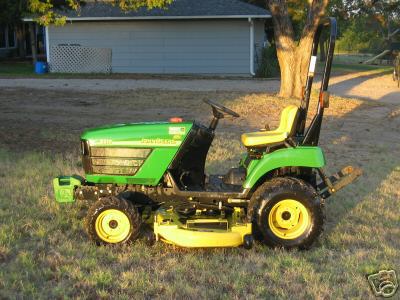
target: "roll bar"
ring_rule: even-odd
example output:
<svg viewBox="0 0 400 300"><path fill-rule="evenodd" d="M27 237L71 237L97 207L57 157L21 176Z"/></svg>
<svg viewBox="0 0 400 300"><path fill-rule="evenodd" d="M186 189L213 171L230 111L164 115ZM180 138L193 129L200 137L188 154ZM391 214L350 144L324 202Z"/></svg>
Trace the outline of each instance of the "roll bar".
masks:
<svg viewBox="0 0 400 300"><path fill-rule="evenodd" d="M328 106L329 98L328 88L332 64L337 33L337 22L335 18L331 17L322 20L317 28L313 41L310 61L306 84L301 102L299 120L296 135L301 141L300 144L314 146L318 145L322 121L323 120L324 108ZM320 89L318 105L316 114L310 124L305 134L305 127L308 113L309 105L312 89L312 85L315 73L317 58L318 47L322 32L326 28L330 28L330 33L328 50Z"/></svg>

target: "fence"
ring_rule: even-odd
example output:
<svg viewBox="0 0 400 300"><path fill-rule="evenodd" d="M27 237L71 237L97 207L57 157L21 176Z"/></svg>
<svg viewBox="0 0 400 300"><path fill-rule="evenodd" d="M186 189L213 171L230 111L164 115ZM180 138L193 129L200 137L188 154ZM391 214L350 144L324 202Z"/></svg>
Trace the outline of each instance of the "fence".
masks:
<svg viewBox="0 0 400 300"><path fill-rule="evenodd" d="M108 48L101 48L85 47L78 45L59 45L51 47L49 69L50 67L50 72L61 73L111 73L111 65L112 51Z"/></svg>

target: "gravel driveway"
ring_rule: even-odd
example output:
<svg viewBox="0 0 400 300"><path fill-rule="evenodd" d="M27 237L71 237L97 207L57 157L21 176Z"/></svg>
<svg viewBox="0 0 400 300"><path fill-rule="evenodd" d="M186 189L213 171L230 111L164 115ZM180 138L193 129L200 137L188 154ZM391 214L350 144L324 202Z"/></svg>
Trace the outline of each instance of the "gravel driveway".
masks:
<svg viewBox="0 0 400 300"><path fill-rule="evenodd" d="M245 79L121 79L48 79L32 78L30 79L0 79L0 88L14 87L21 87L38 89L55 90L94 91L124 91L142 89L179 90L188 91L227 91L250 92L263 92L274 93L279 90L279 80ZM345 97L375 100L393 104L400 103L400 90L393 81L390 74L376 74L369 72L359 72L343 75L333 76L331 79L330 91L334 94Z"/></svg>
<svg viewBox="0 0 400 300"><path fill-rule="evenodd" d="M38 79L0 79L0 87L23 87L28 88L57 90L64 89L80 91L122 91L140 89L154 89L175 90L198 91L228 91L261 92L275 92L279 87L279 81L275 80L245 79L121 79Z"/></svg>
<svg viewBox="0 0 400 300"><path fill-rule="evenodd" d="M340 96L368 100L374 100L387 103L400 104L400 88L397 87L397 83L394 82L391 74L374 74L370 72L358 72L339 76L335 76L331 79L329 88L332 93Z"/></svg>

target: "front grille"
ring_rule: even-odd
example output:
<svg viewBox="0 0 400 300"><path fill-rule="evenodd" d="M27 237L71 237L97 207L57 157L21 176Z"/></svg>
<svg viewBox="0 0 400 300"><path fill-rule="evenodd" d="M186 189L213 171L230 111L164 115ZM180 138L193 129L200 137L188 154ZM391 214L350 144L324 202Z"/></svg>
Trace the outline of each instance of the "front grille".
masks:
<svg viewBox="0 0 400 300"><path fill-rule="evenodd" d="M151 149L135 148L123 148L101 147L91 147L87 141L82 141L83 157L83 166L86 174L111 175L122 175L131 176L135 175L151 152Z"/></svg>
<svg viewBox="0 0 400 300"><path fill-rule="evenodd" d="M129 158L142 158L142 159L147 157L151 150L152 149L132 148L109 148L91 147L91 156L96 157L108 157Z"/></svg>
<svg viewBox="0 0 400 300"><path fill-rule="evenodd" d="M133 175L137 173L138 168L123 167L109 166L93 166L92 169L94 174L98 174L117 175Z"/></svg>
<svg viewBox="0 0 400 300"><path fill-rule="evenodd" d="M143 161L142 159L119 158L102 158L92 157L91 159L92 165L97 166L110 166L131 167L138 167L142 165Z"/></svg>

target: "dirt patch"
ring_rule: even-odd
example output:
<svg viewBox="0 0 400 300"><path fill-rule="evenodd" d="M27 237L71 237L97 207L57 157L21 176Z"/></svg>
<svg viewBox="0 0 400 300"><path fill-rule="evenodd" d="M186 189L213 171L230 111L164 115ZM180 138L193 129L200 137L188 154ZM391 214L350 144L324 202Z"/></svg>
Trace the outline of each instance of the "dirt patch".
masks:
<svg viewBox="0 0 400 300"><path fill-rule="evenodd" d="M1 246L0 247L0 263L3 263L7 261L9 257L10 252L8 248Z"/></svg>
<svg viewBox="0 0 400 300"><path fill-rule="evenodd" d="M164 121L176 116L189 120L196 120L207 125L211 118L211 108L201 100L211 99L222 103L238 112L242 116L238 119L226 118L220 124L216 135L227 136L239 143L241 133L262 128L267 124L272 128L278 124L281 110L290 103L298 104L298 100L284 100L269 94L261 93L227 92L216 91L210 92L146 90L110 92L78 92L68 93L64 91L11 88L1 89L0 98L0 140L2 144L15 151L33 150L59 152L63 153L76 150L79 145L79 136L86 129L106 124L151 121ZM366 135L375 134L374 139L381 141L394 140L390 129L398 125L399 118L395 118L399 107L391 104L383 104L372 101L360 101L335 97L331 102L331 107L327 110L320 143L339 141L345 145L352 145L365 140ZM311 111L317 104L312 100Z"/></svg>
<svg viewBox="0 0 400 300"><path fill-rule="evenodd" d="M51 90L63 90L71 92L71 90L84 92L87 91L131 91L141 89L154 89L190 91L233 91L256 92L276 92L279 88L279 81L275 80L257 79L248 78L246 79L221 79L223 78L215 79L193 79L174 77L176 78L162 79L156 78L150 79L146 78L136 79L93 79L89 78L85 79L65 79L43 78L18 78L14 79L0 78L0 88L27 88Z"/></svg>
<svg viewBox="0 0 400 300"><path fill-rule="evenodd" d="M114 79L98 78L88 78L84 79L70 78L63 79L51 78L18 78L12 79L0 78L0 88L24 88L61 91L70 95L76 92L113 92L128 91L133 92L142 89L158 89L172 91L178 90L183 91L211 92L220 91L256 93L276 93L279 89L280 84L279 80L273 79L267 80L263 79L237 78L207 78L167 77L163 78L155 77L130 77L128 76ZM344 74L340 74L332 75L330 83L330 91L334 94L339 96L363 99L396 104L400 104L400 90L392 79L392 75L387 72L367 71Z"/></svg>
<svg viewBox="0 0 400 300"><path fill-rule="evenodd" d="M28 89L7 89L0 91L0 145L15 152L36 151L52 154L65 154L70 153L78 157L80 136L85 129L109 124L151 121L166 121L173 117L180 117L186 120L193 120L208 125L212 117L211 108L201 100L212 99L231 108L240 114L240 119L227 118L221 121L216 132L216 137L208 157L209 172L222 172L226 169L237 164L241 153L246 151L240 141L241 134L265 128L266 123L273 129L278 125L281 111L288 104L299 104L298 100L285 100L266 93L173 91L149 90L111 92L81 92L67 93L63 91ZM328 170L335 170L349 164L361 167L368 165L372 156L379 154L392 155L400 148L400 142L393 138L393 134L398 131L400 120L397 116L398 107L392 104L335 97L331 99L331 106L326 111L320 138L320 144L323 148L328 159ZM313 115L316 104L316 94L310 104L310 120ZM219 163L222 156L226 162L222 169Z"/></svg>

